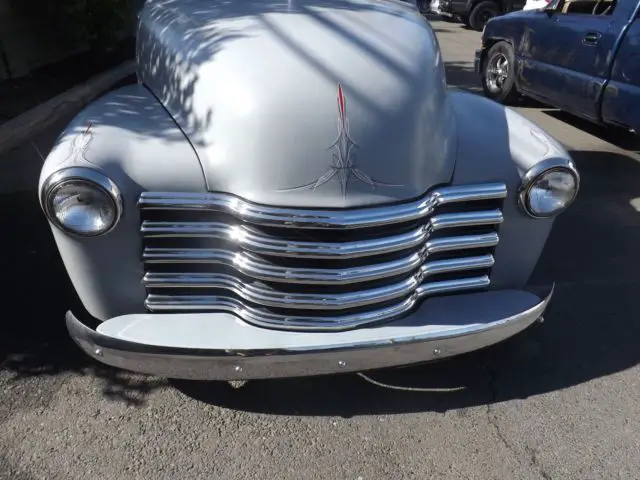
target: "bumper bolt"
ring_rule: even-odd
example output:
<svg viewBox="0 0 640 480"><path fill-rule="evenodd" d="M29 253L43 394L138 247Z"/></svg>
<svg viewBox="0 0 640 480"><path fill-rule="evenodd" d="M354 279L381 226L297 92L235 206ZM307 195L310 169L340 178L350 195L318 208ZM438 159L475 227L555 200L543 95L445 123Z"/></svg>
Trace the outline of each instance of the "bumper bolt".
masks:
<svg viewBox="0 0 640 480"><path fill-rule="evenodd" d="M544 318L545 317L541 316L535 321L538 323L544 323Z"/></svg>
<svg viewBox="0 0 640 480"><path fill-rule="evenodd" d="M234 370L236 371L234 372L242 372L242 370L243 370L241 366L235 366Z"/></svg>
<svg viewBox="0 0 640 480"><path fill-rule="evenodd" d="M440 355L441 351L440 348L435 347L433 351L433 355L436 356Z"/></svg>
<svg viewBox="0 0 640 480"><path fill-rule="evenodd" d="M100 348L96 348L94 352L96 356L102 356L102 350Z"/></svg>
<svg viewBox="0 0 640 480"><path fill-rule="evenodd" d="M338 361L338 366L342 367L342 368L346 367L346 362L342 360Z"/></svg>

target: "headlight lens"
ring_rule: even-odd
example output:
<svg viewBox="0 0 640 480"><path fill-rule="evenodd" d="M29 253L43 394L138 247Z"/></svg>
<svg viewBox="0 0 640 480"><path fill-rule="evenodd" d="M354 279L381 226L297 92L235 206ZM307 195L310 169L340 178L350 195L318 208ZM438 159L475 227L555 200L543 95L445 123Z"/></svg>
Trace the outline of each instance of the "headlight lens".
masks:
<svg viewBox="0 0 640 480"><path fill-rule="evenodd" d="M117 188L107 177L96 171L88 169L74 168L58 172L52 176L45 187L43 200L45 211L50 220L59 228L70 233L81 236L95 236L104 234L111 230L117 223L121 214L121 202Z"/></svg>
<svg viewBox="0 0 640 480"><path fill-rule="evenodd" d="M82 235L97 235L107 230L113 225L116 215L114 201L100 188L81 181L69 181L55 188L50 197L52 211L58 223L66 229Z"/></svg>
<svg viewBox="0 0 640 480"><path fill-rule="evenodd" d="M575 169L567 167L552 167L533 175L526 175L520 197L520 201L526 213L535 218L555 216L569 206L576 199L579 183L579 178Z"/></svg>

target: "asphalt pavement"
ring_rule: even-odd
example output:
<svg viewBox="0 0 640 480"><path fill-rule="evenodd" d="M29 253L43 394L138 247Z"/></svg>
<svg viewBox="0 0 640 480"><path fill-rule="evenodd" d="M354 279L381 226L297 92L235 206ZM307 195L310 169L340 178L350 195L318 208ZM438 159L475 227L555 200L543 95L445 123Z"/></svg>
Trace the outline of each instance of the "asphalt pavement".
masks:
<svg viewBox="0 0 640 480"><path fill-rule="evenodd" d="M262 479L616 479L640 479L640 319L638 302L640 289L640 142L626 134L609 132L548 108L532 105L518 109L567 145L582 174L582 190L575 205L558 219L532 282L542 285L557 281L556 293L543 323L495 347L431 365L375 372L372 379L414 390L393 390L375 386L357 375L249 382L237 389L228 384L181 382L127 373L98 365L82 354L68 338L63 324L63 312L74 299L48 229L39 210L35 187L41 160L31 144L0 158L0 211L1 241L0 270L4 275L2 328L0 334L0 479L175 479L179 478ZM433 21L444 54L449 84L477 92L478 84L473 69L473 54L480 36L453 23ZM45 154L60 127L34 141Z"/></svg>

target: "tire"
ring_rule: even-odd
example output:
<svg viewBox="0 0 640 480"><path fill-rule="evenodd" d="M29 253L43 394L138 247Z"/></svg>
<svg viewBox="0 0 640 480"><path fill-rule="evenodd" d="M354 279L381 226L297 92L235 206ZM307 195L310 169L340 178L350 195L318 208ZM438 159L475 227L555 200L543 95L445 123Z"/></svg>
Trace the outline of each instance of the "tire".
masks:
<svg viewBox="0 0 640 480"><path fill-rule="evenodd" d="M482 68L481 82L485 95L489 98L500 103L507 105L516 103L520 96L515 84L515 76L514 72L515 60L513 47L508 42L498 42L491 47L488 52Z"/></svg>
<svg viewBox="0 0 640 480"><path fill-rule="evenodd" d="M482 31L487 21L492 18L500 15L500 8L494 1L486 0L478 3L474 6L469 14L469 25L473 30Z"/></svg>

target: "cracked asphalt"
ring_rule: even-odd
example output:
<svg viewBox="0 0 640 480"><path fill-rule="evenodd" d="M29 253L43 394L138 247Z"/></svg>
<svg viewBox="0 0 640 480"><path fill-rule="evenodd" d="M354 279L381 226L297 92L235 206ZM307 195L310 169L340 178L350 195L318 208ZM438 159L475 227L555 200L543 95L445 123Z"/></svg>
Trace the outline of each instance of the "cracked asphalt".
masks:
<svg viewBox="0 0 640 480"><path fill-rule="evenodd" d="M357 375L251 382L237 389L227 384L180 382L132 374L100 366L82 355L66 336L62 315L73 299L60 261L38 208L35 192L39 160L29 145L1 158L3 171L0 180L1 269L5 277L3 326L0 336L0 478L13 480L102 478L107 479L166 478L303 479L627 479L640 478L640 320L638 302L640 287L640 143L632 137L590 125L548 108L530 106L519 109L554 135L570 149L582 174L582 191L573 208L558 220L532 282L538 285L559 282L545 322L493 348L429 365L370 373L375 380L419 390L401 391L379 388ZM473 70L473 53L480 35L447 22L433 21L445 57L449 84L474 91L479 87ZM46 151L57 131L36 139L40 149Z"/></svg>

